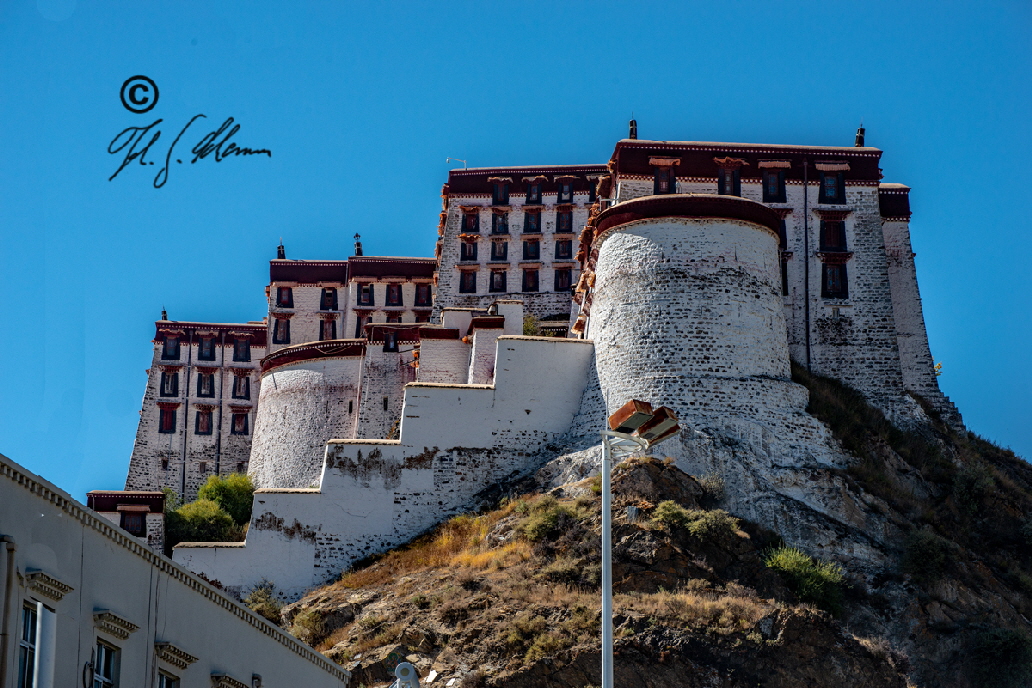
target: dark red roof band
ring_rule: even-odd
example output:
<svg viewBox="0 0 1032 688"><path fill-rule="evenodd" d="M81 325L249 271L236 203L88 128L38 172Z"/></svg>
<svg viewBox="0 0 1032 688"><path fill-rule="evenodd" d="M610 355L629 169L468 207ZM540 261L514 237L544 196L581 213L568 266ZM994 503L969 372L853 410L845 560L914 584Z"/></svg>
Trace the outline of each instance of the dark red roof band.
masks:
<svg viewBox="0 0 1032 688"><path fill-rule="evenodd" d="M262 374L278 367L303 361L342 357L361 357L365 355L366 345L366 339L344 339L302 344L282 349L262 359L261 366Z"/></svg>
<svg viewBox="0 0 1032 688"><path fill-rule="evenodd" d="M525 194L530 184L523 179L543 176L548 178L540 181L542 193L554 193L558 191L557 177L572 176L573 191L586 191L597 182L597 177L608 174L606 165L569 165L561 166L508 167L450 170L446 193L452 195L491 194L494 188L493 182L488 181L491 177L510 178L509 195Z"/></svg>
<svg viewBox="0 0 1032 688"><path fill-rule="evenodd" d="M167 332L182 332L180 340L181 344L188 344L192 333L194 344L198 343L202 333L209 332L218 335L217 344L221 344L221 335L226 334L225 340L226 346L232 346L235 338L234 333L246 333L252 346L261 347L266 347L266 331L267 327L265 323L249 323L245 324L227 323L213 323L170 321L155 321L156 333L154 341L161 342L165 340Z"/></svg>
<svg viewBox="0 0 1032 688"><path fill-rule="evenodd" d="M911 214L909 199L909 188L903 185L897 184L882 184L879 189L879 202L880 214L882 217L903 218L909 218Z"/></svg>
<svg viewBox="0 0 1032 688"><path fill-rule="evenodd" d="M595 218L596 236L620 225L640 220L670 217L693 218L712 218L742 220L767 228L777 237L780 229L781 220L775 211L757 202L734 196L693 194L673 194L637 198L608 208Z"/></svg>

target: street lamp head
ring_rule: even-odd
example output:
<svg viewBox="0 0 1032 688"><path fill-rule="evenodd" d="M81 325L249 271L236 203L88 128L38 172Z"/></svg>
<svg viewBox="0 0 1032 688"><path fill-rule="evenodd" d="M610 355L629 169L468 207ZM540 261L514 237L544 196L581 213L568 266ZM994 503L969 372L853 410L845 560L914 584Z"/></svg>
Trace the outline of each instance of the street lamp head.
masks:
<svg viewBox="0 0 1032 688"><path fill-rule="evenodd" d="M611 431L635 437L646 442L648 446L652 446L672 436L680 431L677 417L673 410L664 406L654 409L649 402L637 400L630 400L610 416L608 421Z"/></svg>
<svg viewBox="0 0 1032 688"><path fill-rule="evenodd" d="M651 419L638 428L637 435L648 442L649 446L653 446L677 433L680 429L677 417L670 408L664 406L655 410Z"/></svg>
<svg viewBox="0 0 1032 688"><path fill-rule="evenodd" d="M635 433L638 429L652 420L654 412L650 403L637 400L630 400L610 416L608 420L610 429L615 432L630 434Z"/></svg>

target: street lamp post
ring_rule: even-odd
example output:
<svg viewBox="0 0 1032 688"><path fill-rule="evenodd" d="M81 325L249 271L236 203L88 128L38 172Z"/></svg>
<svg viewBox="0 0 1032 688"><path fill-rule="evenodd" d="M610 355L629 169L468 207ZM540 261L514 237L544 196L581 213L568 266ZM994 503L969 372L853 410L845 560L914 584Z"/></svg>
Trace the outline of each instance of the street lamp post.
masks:
<svg viewBox="0 0 1032 688"><path fill-rule="evenodd" d="M676 417L670 409L662 407L653 411L649 403L631 400L609 418L610 429L602 431L603 454L601 471L602 481L602 688L614 688L614 643L612 565L612 512L611 473L616 463L633 454L644 450L674 435L680 430Z"/></svg>

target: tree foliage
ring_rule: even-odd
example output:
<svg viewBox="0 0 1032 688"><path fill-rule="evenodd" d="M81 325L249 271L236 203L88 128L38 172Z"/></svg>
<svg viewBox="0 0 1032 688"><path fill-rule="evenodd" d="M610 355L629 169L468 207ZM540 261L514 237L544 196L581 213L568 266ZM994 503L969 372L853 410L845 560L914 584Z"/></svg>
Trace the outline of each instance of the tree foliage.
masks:
<svg viewBox="0 0 1032 688"><path fill-rule="evenodd" d="M225 476L211 475L198 491L198 500L211 500L220 506L224 511L230 515L235 523L241 526L249 522L251 515L254 486L249 476L244 473L234 473Z"/></svg>

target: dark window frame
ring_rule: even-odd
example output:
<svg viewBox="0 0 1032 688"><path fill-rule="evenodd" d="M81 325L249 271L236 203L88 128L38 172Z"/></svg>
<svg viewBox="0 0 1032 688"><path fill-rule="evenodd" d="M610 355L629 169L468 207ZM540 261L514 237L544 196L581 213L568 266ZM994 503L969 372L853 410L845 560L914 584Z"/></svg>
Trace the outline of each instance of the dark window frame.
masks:
<svg viewBox="0 0 1032 688"><path fill-rule="evenodd" d="M158 432L161 434L176 434L176 409L172 408L163 408L159 407L159 425Z"/></svg>
<svg viewBox="0 0 1032 688"><path fill-rule="evenodd" d="M461 233L465 233L480 234L480 212L464 212L463 216Z"/></svg>
<svg viewBox="0 0 1032 688"><path fill-rule="evenodd" d="M197 409L195 416L195 435L209 435L213 434L213 411L209 409ZM207 418L207 429L206 431L202 429L202 416Z"/></svg>
<svg viewBox="0 0 1032 688"><path fill-rule="evenodd" d="M573 202L574 186L573 180L557 181L557 203L564 204L568 204Z"/></svg>
<svg viewBox="0 0 1032 688"><path fill-rule="evenodd" d="M818 203L822 204L841 205L847 205L845 190L844 171L830 172L820 171L819 178ZM828 196L826 192L828 188L827 180L833 178L835 182L834 187L835 193L835 197Z"/></svg>
<svg viewBox="0 0 1032 688"><path fill-rule="evenodd" d="M325 311L334 311L338 310L338 296L337 289L332 287L323 287L320 298L320 310Z"/></svg>
<svg viewBox="0 0 1032 688"><path fill-rule="evenodd" d="M362 306L371 306L375 305L375 296L373 283L358 283L357 285L356 304Z"/></svg>
<svg viewBox="0 0 1032 688"><path fill-rule="evenodd" d="M196 387L196 396L207 398L211 398L215 396L215 373L210 373L198 372ZM204 393L205 382L208 386L208 392Z"/></svg>
<svg viewBox="0 0 1032 688"><path fill-rule="evenodd" d="M362 338L366 335L363 330L365 324L367 324L369 316L356 315L356 323L355 338Z"/></svg>
<svg viewBox="0 0 1032 688"><path fill-rule="evenodd" d="M848 274L846 262L836 262L834 263L824 263L822 271L822 298L835 299L847 299L849 291L848 288Z"/></svg>
<svg viewBox="0 0 1032 688"><path fill-rule="evenodd" d="M292 308L294 307L293 300L292 287L277 287L276 302L277 307Z"/></svg>
<svg viewBox="0 0 1032 688"><path fill-rule="evenodd" d="M415 300L414 305L415 307L424 306L432 306L433 297L431 284L427 283L416 283Z"/></svg>
<svg viewBox="0 0 1032 688"><path fill-rule="evenodd" d="M572 260L574 255L572 248L573 244L573 239L558 239L555 243L555 258L558 260Z"/></svg>
<svg viewBox="0 0 1032 688"><path fill-rule="evenodd" d="M476 293L476 272L470 270L460 271L460 276L459 293Z"/></svg>
<svg viewBox="0 0 1032 688"><path fill-rule="evenodd" d="M522 233L529 234L541 234L541 210L524 211L524 221Z"/></svg>
<svg viewBox="0 0 1032 688"><path fill-rule="evenodd" d="M531 239L523 241L523 260L541 260L541 242L537 239Z"/></svg>
<svg viewBox="0 0 1032 688"><path fill-rule="evenodd" d="M390 330L386 330L384 333L384 341L383 352L399 352L398 339L397 332Z"/></svg>
<svg viewBox="0 0 1032 688"><path fill-rule="evenodd" d="M718 175L718 195L741 196L741 181L739 168L720 168ZM730 178L732 188L729 192L726 187Z"/></svg>
<svg viewBox="0 0 1032 688"><path fill-rule="evenodd" d="M240 362L251 362L250 339L245 337L239 337L234 340L234 353L233 360Z"/></svg>
<svg viewBox="0 0 1032 688"><path fill-rule="evenodd" d="M213 335L199 338L198 347L198 360L205 361L212 361L216 360L215 349L215 343L216 339Z"/></svg>
<svg viewBox="0 0 1032 688"><path fill-rule="evenodd" d="M821 220L819 228L819 244L821 252L847 252L845 221L837 220Z"/></svg>
<svg viewBox="0 0 1032 688"><path fill-rule="evenodd" d="M494 186L492 194L492 205L499 206L504 206L509 205L509 182L494 182Z"/></svg>
<svg viewBox="0 0 1032 688"><path fill-rule="evenodd" d="M31 688L35 683L35 659L38 649L37 627L38 623L38 609L35 604L27 603L22 606L22 613L19 620L18 661L18 688Z"/></svg>
<svg viewBox="0 0 1032 688"><path fill-rule="evenodd" d="M535 204L533 205L541 204L542 186L541 182L534 182L528 184L525 204Z"/></svg>
<svg viewBox="0 0 1032 688"><path fill-rule="evenodd" d="M539 270L535 268L528 268L523 270L522 283L522 292L527 293L536 293L540 291L540 279Z"/></svg>
<svg viewBox="0 0 1032 688"><path fill-rule="evenodd" d="M677 177L673 166L654 166L654 180L653 195L659 195L676 194L677 190ZM665 182L666 189L662 188Z"/></svg>
<svg viewBox="0 0 1032 688"><path fill-rule="evenodd" d="M117 688L119 681L120 648L104 642L98 639L96 646L95 663L93 670L94 682L92 688Z"/></svg>
<svg viewBox="0 0 1032 688"><path fill-rule="evenodd" d="M556 233L573 233L573 215L572 211L558 211L556 215Z"/></svg>
<svg viewBox="0 0 1032 688"><path fill-rule="evenodd" d="M290 318L274 318L273 333L273 344L290 344Z"/></svg>
<svg viewBox="0 0 1032 688"><path fill-rule="evenodd" d="M787 202L787 197L785 175L785 170L777 168L768 168L763 169L761 178L763 202L776 203L783 203ZM775 189L771 191L771 182L773 179Z"/></svg>
<svg viewBox="0 0 1032 688"><path fill-rule="evenodd" d="M249 435L249 413L245 411L238 411L234 410L232 413L231 422L231 435Z"/></svg>
<svg viewBox="0 0 1032 688"><path fill-rule="evenodd" d="M493 262L500 262L508 260L508 249L509 241L491 241L491 253L490 260Z"/></svg>
<svg viewBox="0 0 1032 688"><path fill-rule="evenodd" d="M249 400L251 398L250 393L250 375L234 375L234 379L231 394L232 398Z"/></svg>
<svg viewBox="0 0 1032 688"><path fill-rule="evenodd" d="M571 291L573 287L572 280L572 268L556 268L554 271L554 291L559 292L566 292ZM565 280L561 279L565 276Z"/></svg>
<svg viewBox="0 0 1032 688"><path fill-rule="evenodd" d="M336 339L336 319L325 319L320 322L320 341L328 341Z"/></svg>
<svg viewBox="0 0 1032 688"><path fill-rule="evenodd" d="M478 242L474 240L463 240L460 244L460 261L476 261L478 252Z"/></svg>
<svg viewBox="0 0 1032 688"><path fill-rule="evenodd" d="M507 291L507 270L493 270L490 275L489 286L489 292L494 293L503 293Z"/></svg>
<svg viewBox="0 0 1032 688"><path fill-rule="evenodd" d="M168 372L162 371L160 377L159 396L164 397L177 397L179 389L179 372Z"/></svg>
<svg viewBox="0 0 1032 688"><path fill-rule="evenodd" d="M502 212L492 213L492 235L505 235L509 234L508 213Z"/></svg>
<svg viewBox="0 0 1032 688"><path fill-rule="evenodd" d="M162 347L162 351L161 360L180 360L180 338L177 336L165 336Z"/></svg>
<svg viewBox="0 0 1032 688"><path fill-rule="evenodd" d="M385 306L391 306L395 307L399 306L403 306L403 292L401 283L394 282L386 283L385 296Z"/></svg>
<svg viewBox="0 0 1032 688"><path fill-rule="evenodd" d="M132 535L136 537L146 537L147 533L145 516L143 512L134 512L124 511L120 513L120 528Z"/></svg>

